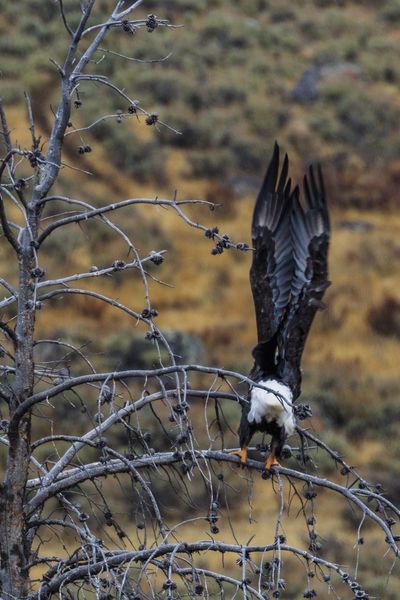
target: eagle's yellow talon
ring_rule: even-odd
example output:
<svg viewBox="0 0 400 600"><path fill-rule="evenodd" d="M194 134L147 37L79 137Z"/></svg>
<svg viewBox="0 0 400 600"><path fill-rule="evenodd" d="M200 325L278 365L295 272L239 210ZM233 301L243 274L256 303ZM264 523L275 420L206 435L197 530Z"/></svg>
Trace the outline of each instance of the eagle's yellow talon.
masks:
<svg viewBox="0 0 400 600"><path fill-rule="evenodd" d="M276 457L272 454L270 455L269 455L265 463L264 468L267 472L268 471L273 467L275 466L279 467L281 466Z"/></svg>
<svg viewBox="0 0 400 600"><path fill-rule="evenodd" d="M247 448L243 448L241 449L236 451L232 451L228 453L234 455L239 456L242 466L245 466L247 461Z"/></svg>

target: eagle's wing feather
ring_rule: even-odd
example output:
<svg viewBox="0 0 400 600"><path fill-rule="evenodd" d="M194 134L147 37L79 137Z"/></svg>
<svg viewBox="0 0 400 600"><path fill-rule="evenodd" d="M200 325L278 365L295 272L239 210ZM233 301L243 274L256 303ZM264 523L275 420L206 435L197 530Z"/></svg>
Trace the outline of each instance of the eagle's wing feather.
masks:
<svg viewBox="0 0 400 600"><path fill-rule="evenodd" d="M250 279L256 314L258 337L258 343L253 352L257 366L266 371L274 369L278 327L279 328L291 294L291 283L293 270L290 231L291 182L288 178L288 159L285 155L281 171L279 176L279 146L275 143L274 151L261 189L257 199L253 217L252 230L252 239L254 250L253 259L250 274Z"/></svg>
<svg viewBox="0 0 400 600"><path fill-rule="evenodd" d="M318 166L317 179L311 166L308 175L304 179L304 209L300 202L298 187L293 191L290 224L294 265L294 271L291 283L291 292L290 305L279 333L278 345L279 365L279 373L292 389L294 398L299 396L301 379L300 362L308 333L317 310L323 307L322 298L326 289L329 285L327 263L330 227L321 170Z"/></svg>

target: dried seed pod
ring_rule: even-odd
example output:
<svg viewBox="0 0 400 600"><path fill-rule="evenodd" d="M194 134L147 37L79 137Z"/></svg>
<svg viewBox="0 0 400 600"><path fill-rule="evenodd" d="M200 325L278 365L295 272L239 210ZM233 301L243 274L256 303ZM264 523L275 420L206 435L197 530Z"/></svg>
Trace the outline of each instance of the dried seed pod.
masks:
<svg viewBox="0 0 400 600"><path fill-rule="evenodd" d="M26 186L26 181L23 179L21 178L17 180L14 185L14 189L18 191L23 190Z"/></svg>
<svg viewBox="0 0 400 600"><path fill-rule="evenodd" d="M150 253L150 260L157 266L163 263L164 259L164 257L160 254L156 252L152 251Z"/></svg>
<svg viewBox="0 0 400 600"><path fill-rule="evenodd" d="M159 332L155 330L156 331L150 331L146 333L145 338L145 339L152 340L157 339L160 337L160 333Z"/></svg>
<svg viewBox="0 0 400 600"><path fill-rule="evenodd" d="M99 400L100 400L100 404L102 405L106 403L110 403L111 402L113 398L113 394L111 388L107 385L103 385L101 389Z"/></svg>
<svg viewBox="0 0 400 600"><path fill-rule="evenodd" d="M139 102L140 101L136 100L132 102L128 108L128 113L131 114L136 114L137 112L137 108L139 104Z"/></svg>
<svg viewBox="0 0 400 600"><path fill-rule="evenodd" d="M151 113L151 114L147 116L146 121L145 119L146 124L150 126L155 124L158 120L158 114L156 113Z"/></svg>
<svg viewBox="0 0 400 600"><path fill-rule="evenodd" d="M45 275L45 271L39 267L36 267L31 271L31 275L32 277L37 279L41 278Z"/></svg>
<svg viewBox="0 0 400 600"><path fill-rule="evenodd" d="M299 420L304 420L309 417L311 417L313 413L311 407L307 404L299 404L293 408L296 416Z"/></svg>
<svg viewBox="0 0 400 600"><path fill-rule="evenodd" d="M119 270L121 270L125 268L126 264L124 261L120 260L115 260L113 264L114 269Z"/></svg>
<svg viewBox="0 0 400 600"><path fill-rule="evenodd" d="M307 500L311 500L318 496L316 491L312 489L309 489L305 491L304 496Z"/></svg>
<svg viewBox="0 0 400 600"><path fill-rule="evenodd" d="M157 18L154 14L151 14L147 16L146 25L147 31L150 33L152 33L159 25Z"/></svg>

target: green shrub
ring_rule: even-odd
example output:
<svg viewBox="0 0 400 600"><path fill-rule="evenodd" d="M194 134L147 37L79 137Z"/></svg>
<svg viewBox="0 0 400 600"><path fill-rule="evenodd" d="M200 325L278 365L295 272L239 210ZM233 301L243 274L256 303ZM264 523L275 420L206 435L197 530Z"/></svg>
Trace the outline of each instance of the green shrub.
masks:
<svg viewBox="0 0 400 600"><path fill-rule="evenodd" d="M115 165L123 170L127 174L132 176L141 182L148 182L155 181L159 184L166 183L167 177L165 167L166 152L160 148L158 142L154 141L142 143L127 141L124 149L120 148L119 153L112 158Z"/></svg>
<svg viewBox="0 0 400 600"><path fill-rule="evenodd" d="M101 141L113 163L125 173L132 176L142 182L148 182L156 179L158 183L166 181L165 162L166 153L164 148L160 148L159 142L156 137L150 141L143 141L135 137L133 130L123 126L122 123L116 123L109 120L100 122L93 130L93 133L98 140Z"/></svg>
<svg viewBox="0 0 400 600"><path fill-rule="evenodd" d="M145 339L144 331L142 337L126 332L119 332L118 334L109 338L106 342L106 349L109 360L109 368L122 370L135 368L140 369L152 368L158 365L160 360L157 348L152 341ZM166 339L174 354L178 363L195 363L199 361L203 352L202 344L196 336L180 331L164 332ZM160 344L162 360L167 360L167 353L161 342Z"/></svg>
<svg viewBox="0 0 400 600"><path fill-rule="evenodd" d="M233 161L232 154L229 149L219 149L212 152L200 152L202 151L191 152L188 159L191 169L191 174L195 177L204 177L208 178L223 177L227 176L233 169Z"/></svg>
<svg viewBox="0 0 400 600"><path fill-rule="evenodd" d="M108 359L108 368L123 370L135 368L140 369L152 368L159 363L159 359L156 347L151 341L143 339L145 335L144 331L142 337L137 336L125 331L112 336L106 340L106 351Z"/></svg>
<svg viewBox="0 0 400 600"><path fill-rule="evenodd" d="M261 106L259 102L253 102L247 105L244 111L244 116L253 133L256 134L262 138L267 139L274 137L279 127L283 126L282 120L286 115L280 112L279 113L272 109L272 110L267 107Z"/></svg>
<svg viewBox="0 0 400 600"><path fill-rule="evenodd" d="M400 0L387 0L385 5L381 12L383 19L387 21L392 23L396 23L400 22Z"/></svg>
<svg viewBox="0 0 400 600"><path fill-rule="evenodd" d="M393 577L389 580L387 576L371 575L369 568L365 568L361 571L360 575L364 584L365 589L367 589L371 597L378 598L385 598L385 600L397 600L400 596L400 583L397 578ZM376 558L376 553L370 560L369 565L375 568L377 564L382 564Z"/></svg>
<svg viewBox="0 0 400 600"><path fill-rule="evenodd" d="M365 438L378 439L395 430L398 426L398 405L400 394L400 387L398 383L390 379L369 378L358 378L356 374L352 372L354 365L349 364L337 365L330 370L326 368L324 375L320 377L309 387L305 381L304 390L304 395L313 408L330 426L356 438Z"/></svg>
<svg viewBox="0 0 400 600"><path fill-rule="evenodd" d="M175 330L177 331L166 331L164 332L166 339L172 350L178 363L190 364L197 363L200 361L203 354L203 347L201 342L197 336L183 332L184 331Z"/></svg>
<svg viewBox="0 0 400 600"><path fill-rule="evenodd" d="M269 11L270 19L272 23L279 23L289 21L296 21L296 14L294 10L290 8L286 8L274 7Z"/></svg>
<svg viewBox="0 0 400 600"><path fill-rule="evenodd" d="M349 88L338 101L336 105L336 113L338 121L341 126L340 137L340 141L353 145L360 148L360 154L366 158L371 158L371 151L376 148L377 140L382 140L389 136L396 126L400 117L400 111L392 104L387 101L373 98L360 88L348 86Z"/></svg>
<svg viewBox="0 0 400 600"><path fill-rule="evenodd" d="M72 252L79 247L83 240L82 231L75 231L75 235L71 235L71 228L65 227L59 230L56 235L50 235L46 240L44 244L44 251L50 256L57 257L57 260L70 264Z"/></svg>
<svg viewBox="0 0 400 600"><path fill-rule="evenodd" d="M367 321L371 328L379 334L386 336L392 336L400 339L400 302L395 298L391 296L387 296L378 304L370 308L370 309L367 315Z"/></svg>
<svg viewBox="0 0 400 600"><path fill-rule="evenodd" d="M348 461L350 457L350 453L352 448L347 439L340 431L328 430L323 433L322 438L323 442L336 452L338 453L340 457ZM309 452L313 461L315 464L318 471L321 476L327 476L333 473L337 473L340 469L340 465L323 449L317 448Z"/></svg>
<svg viewBox="0 0 400 600"><path fill-rule="evenodd" d="M342 7L346 5L346 0L314 0L315 5L322 8L328 8L332 6L335 7L340 6Z"/></svg>
<svg viewBox="0 0 400 600"><path fill-rule="evenodd" d="M205 46L213 42L217 44L220 49L225 49L238 48L242 50L248 48L251 42L247 31L243 26L243 20L228 16L225 12L212 11L208 17L208 21L199 33L199 38L198 42L201 46Z"/></svg>
<svg viewBox="0 0 400 600"><path fill-rule="evenodd" d="M34 38L28 37L14 37L2 36L0 39L0 52L2 57L2 61L4 61L6 55L10 55L16 57L20 57L25 56L37 48L37 42Z"/></svg>
<svg viewBox="0 0 400 600"><path fill-rule="evenodd" d="M154 104L163 104L167 105L173 103L176 107L176 102L187 94L192 88L187 79L179 74L179 72L146 66L139 72L135 82L135 86L140 96L142 104L150 101Z"/></svg>
<svg viewBox="0 0 400 600"><path fill-rule="evenodd" d="M297 31L291 30L282 25L276 25L273 27L260 29L257 33L256 38L262 48L275 53L279 51L282 52L295 52L300 50L302 42L300 40Z"/></svg>
<svg viewBox="0 0 400 600"><path fill-rule="evenodd" d="M187 13L200 13L207 9L207 0L163 0L163 9L168 13L178 13L182 14L184 11L186 19ZM159 11L160 5L158 0L151 0L146 3L146 10L150 12Z"/></svg>
<svg viewBox="0 0 400 600"><path fill-rule="evenodd" d="M212 113L208 113L192 116L188 113L173 110L164 113L163 117L167 122L172 123L177 130L182 134L178 136L173 132L165 128L161 129L159 135L161 142L174 146L185 148L202 149L213 147L215 144L215 136L221 131L220 127L216 125L216 120Z"/></svg>
<svg viewBox="0 0 400 600"><path fill-rule="evenodd" d="M208 99L209 105L214 106L227 106L231 104L239 102L241 103L245 101L246 97L246 93L242 86L235 85L234 83L230 83L226 82L210 88L208 91Z"/></svg>
<svg viewBox="0 0 400 600"><path fill-rule="evenodd" d="M303 35L306 36L309 41L315 41L321 39L322 33L319 24L312 19L306 19L300 22L299 27L300 30Z"/></svg>
<svg viewBox="0 0 400 600"><path fill-rule="evenodd" d="M310 129L318 135L323 140L329 143L333 143L340 140L341 131L340 126L336 120L332 116L329 112L325 111L321 111L312 115L309 120Z"/></svg>
<svg viewBox="0 0 400 600"><path fill-rule="evenodd" d="M236 172L239 173L245 174L252 172L259 173L265 166L265 154L266 146L264 142L255 136L239 136L239 135L233 139L231 145L231 151L234 159Z"/></svg>

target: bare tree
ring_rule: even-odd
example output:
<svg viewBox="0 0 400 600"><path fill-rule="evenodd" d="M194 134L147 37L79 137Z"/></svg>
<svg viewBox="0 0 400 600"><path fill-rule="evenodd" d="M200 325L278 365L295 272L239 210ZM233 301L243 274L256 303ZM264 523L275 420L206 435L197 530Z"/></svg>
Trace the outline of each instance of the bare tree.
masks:
<svg viewBox="0 0 400 600"><path fill-rule="evenodd" d="M4 109L0 104L1 130L5 151L0 164L0 215L4 244L8 244L13 276L0 280L6 294L1 303L2 360L1 371L2 435L0 439L5 466L0 499L0 595L3 600L15 599L44 600L52 598L192 598L197 597L278 598L285 588L284 556L297 557L305 566L304 598L313 598L322 583L326 593L345 584L349 597L368 598L354 570L350 572L322 551L315 511L317 494L320 490L341 496L359 518L357 541L362 544L361 528L368 519L376 525L388 552L397 560L399 536L393 532L400 510L314 434L298 425L293 450L297 457L299 469L275 467L271 478L263 470L263 462L249 459L246 470L238 469L239 459L226 451L227 427L223 408L245 402L247 385L255 385L247 376L221 368L180 363L167 337L155 324L157 313L149 297L149 279L157 280L153 267L162 265L165 251L157 248L142 256L130 233L112 221L108 214L139 205L167 208L213 242L215 255L227 249L251 251L245 243L234 243L229 237L190 218L190 204L213 208L207 201L151 198L130 198L97 207L89 201L51 191L64 167L63 141L96 125L70 130L71 105L85 81L110 89L126 103L126 113L101 117L122 119L142 116L151 125L170 127L107 78L92 72L109 30L168 27L172 24L154 15L133 19L142 1L114 0L111 15L100 23L94 0L81 1L81 19L76 27L70 26L63 2L59 0L60 18L70 39L63 64L55 64L60 80L60 92L49 138L44 144L37 134L30 99L26 96L32 139L29 149L14 145ZM39 339L35 331L36 312L57 297L67 304L73 294L110 306L127 317L127 327L140 326L159 357L156 368L138 368L132 355L130 369L101 371L101 363L67 339ZM111 265L66 275L60 260L58 277L47 279L40 260L47 241L62 230L81 222L109 227L126 245L128 261L114 260ZM232 486L238 478L252 488L252 472L261 473L278 498L278 509L269 507L275 522L273 538L258 544L223 541L218 525L225 521L235 534L235 520L231 513ZM137 309L91 288L89 282L122 273L137 272L146 307ZM288 543L282 525L287 499L304 518L305 549ZM331 457L345 483L324 479L312 473L312 458L315 448ZM103 484L108 477L123 490L129 510L128 520L113 508L112 487ZM208 539L192 539L197 522L209 524ZM307 405L297 405L298 420L311 416ZM187 509L171 511L170 496ZM188 409L198 406L205 407L193 420ZM48 434L37 433L39 424L47 423ZM222 560L206 562L216 553ZM61 418L68 410L73 419ZM189 535L187 523L194 525Z"/></svg>

